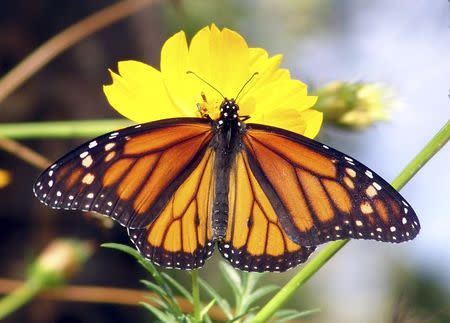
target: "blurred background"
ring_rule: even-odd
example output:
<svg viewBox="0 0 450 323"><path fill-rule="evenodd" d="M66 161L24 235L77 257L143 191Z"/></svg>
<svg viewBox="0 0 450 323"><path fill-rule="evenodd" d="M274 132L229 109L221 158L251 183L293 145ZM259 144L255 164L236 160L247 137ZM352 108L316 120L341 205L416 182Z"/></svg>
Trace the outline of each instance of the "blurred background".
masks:
<svg viewBox="0 0 450 323"><path fill-rule="evenodd" d="M382 83L390 117L388 122L378 122L362 130L326 124L317 139L359 159L390 182L449 119L450 23L450 7L447 1L396 1L380 0L365 2L355 0L283 1L268 0L230 1L173 0L156 2L84 39L57 57L0 103L0 123L38 121L92 119L119 117L108 105L101 86L110 82L107 68L115 69L118 61L130 59L142 61L159 68L160 47L168 37L181 29L191 36L200 28L211 23L236 30L245 37L251 47L265 47L271 54L284 53L284 66L290 69L293 76L306 82L311 90L319 89L332 81ZM414 241L397 245L353 240L302 288L287 306L298 309L320 308L321 312L308 318L308 322L450 322L450 198L449 148L445 146L401 191L421 219L422 231ZM0 149L0 168L11 176L11 182L0 190L0 278L24 279L28 264L56 237L73 237L92 240L96 246L104 242L129 243L126 231L118 225L111 227L73 211L55 211L41 205L32 194L32 183L41 171ZM0 77L9 71L38 46L70 25L116 2L112 1L33 1L1 1L0 20ZM5 322L150 322L153 318L141 307L36 299L6 319ZM71 280L71 284L135 288L142 288L139 282L146 274L129 256L100 247ZM63 140L47 139L20 141L52 161L86 140ZM224 282L217 280L217 256L199 274L225 295L232 295ZM265 275L263 283L284 284L298 269L286 273ZM182 281L190 281L184 272L168 271Z"/></svg>

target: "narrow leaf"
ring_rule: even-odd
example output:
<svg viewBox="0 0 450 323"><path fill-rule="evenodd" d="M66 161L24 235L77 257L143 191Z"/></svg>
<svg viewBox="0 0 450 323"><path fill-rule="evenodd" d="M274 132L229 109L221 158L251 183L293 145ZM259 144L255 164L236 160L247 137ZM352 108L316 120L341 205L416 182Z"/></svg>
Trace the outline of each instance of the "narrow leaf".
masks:
<svg viewBox="0 0 450 323"><path fill-rule="evenodd" d="M279 287L275 285L267 285L256 290L249 295L245 297L242 301L241 310L245 312L247 309L249 307L260 299L268 294L273 292L279 289Z"/></svg>
<svg viewBox="0 0 450 323"><path fill-rule="evenodd" d="M220 262L222 263L219 263L219 267L225 279L231 288L233 292L237 304L240 298L243 293L243 289L241 277L239 275L236 270L224 262Z"/></svg>
<svg viewBox="0 0 450 323"><path fill-rule="evenodd" d="M163 312L152 305L149 304L144 302L140 302L141 306L142 305L153 314L162 322L176 322L173 318Z"/></svg>
<svg viewBox="0 0 450 323"><path fill-rule="evenodd" d="M282 323L287 322L292 320L306 317L317 313L320 312L320 311L321 310L319 308L308 310L303 311L291 310L281 310L277 312L274 316L277 318L275 322Z"/></svg>
<svg viewBox="0 0 450 323"><path fill-rule="evenodd" d="M258 281L266 274L263 273L247 272L243 274L245 274L246 282L245 280L246 289L249 291L253 290L255 287Z"/></svg>
<svg viewBox="0 0 450 323"><path fill-rule="evenodd" d="M228 321L226 322L229 323L235 322L246 316L251 314L251 313L256 311L258 308L259 307L254 307L245 312L240 314ZM248 319L244 320L247 321L247 320Z"/></svg>
<svg viewBox="0 0 450 323"><path fill-rule="evenodd" d="M167 294L164 289L160 286L154 283L145 280L141 280L141 281L144 285L155 293L166 303L168 308L176 315L178 315L182 313L182 311L175 299L175 298L170 295Z"/></svg>
<svg viewBox="0 0 450 323"><path fill-rule="evenodd" d="M141 280L140 282L146 286L147 288L156 293L162 298L164 299L169 296L167 294L162 287L156 284L146 280Z"/></svg>
<svg viewBox="0 0 450 323"><path fill-rule="evenodd" d="M200 278L198 280L200 285L217 303L217 304L222 310L227 317L228 319L232 319L233 315L229 304L226 299L221 297L220 294L215 291L207 282Z"/></svg>
<svg viewBox="0 0 450 323"><path fill-rule="evenodd" d="M203 319L203 318L208 312L215 303L217 301L214 299L210 301L211 302L207 304L202 310L200 314L201 319Z"/></svg>
<svg viewBox="0 0 450 323"><path fill-rule="evenodd" d="M166 273L161 273L161 274L166 281L170 284L177 290L187 299L188 299L192 304L193 300L191 293L179 283L169 275Z"/></svg>

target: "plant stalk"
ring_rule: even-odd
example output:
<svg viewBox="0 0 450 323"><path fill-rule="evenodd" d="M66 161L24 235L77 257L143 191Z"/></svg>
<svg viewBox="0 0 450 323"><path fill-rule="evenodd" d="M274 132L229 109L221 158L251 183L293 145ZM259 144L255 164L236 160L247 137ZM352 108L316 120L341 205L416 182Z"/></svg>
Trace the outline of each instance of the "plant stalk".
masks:
<svg viewBox="0 0 450 323"><path fill-rule="evenodd" d="M0 301L0 320L4 319L4 318L15 311L35 297L44 286L43 280L31 279L26 281L19 287L9 294L3 297Z"/></svg>
<svg viewBox="0 0 450 323"><path fill-rule="evenodd" d="M114 130L132 125L132 121L124 119L106 119L102 120L91 120L69 121L37 122L15 123L8 123L0 124L0 137L15 139L34 139L57 138L91 138Z"/></svg>
<svg viewBox="0 0 450 323"><path fill-rule="evenodd" d="M200 296L198 278L198 271L193 269L191 274L192 280L192 289L193 303L194 315L194 319L196 323L200 323L201 321L201 309Z"/></svg>

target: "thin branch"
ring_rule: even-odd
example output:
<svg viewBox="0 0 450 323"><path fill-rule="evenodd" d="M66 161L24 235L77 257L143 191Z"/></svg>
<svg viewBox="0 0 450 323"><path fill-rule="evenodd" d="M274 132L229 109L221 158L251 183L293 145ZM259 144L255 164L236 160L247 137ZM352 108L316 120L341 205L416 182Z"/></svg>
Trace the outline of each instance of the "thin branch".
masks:
<svg viewBox="0 0 450 323"><path fill-rule="evenodd" d="M129 126L135 123L126 119L97 119L95 120L81 120L59 121L6 123L0 123L0 137L3 137L13 139L35 139L58 138L91 138L113 130Z"/></svg>
<svg viewBox="0 0 450 323"><path fill-rule="evenodd" d="M1 149L25 161L33 166L42 170L46 169L50 165L50 161L38 153L18 142L13 140L4 138L0 138L0 149Z"/></svg>
<svg viewBox="0 0 450 323"><path fill-rule="evenodd" d="M0 103L16 89L50 61L64 51L85 38L99 30L135 13L158 0L124 0L99 11L69 27L50 39L39 47L23 60L0 80Z"/></svg>
<svg viewBox="0 0 450 323"><path fill-rule="evenodd" d="M86 302L93 303L105 303L129 306L139 306L139 302L143 302L150 303L154 306L159 307L160 305L151 301L154 298L159 298L156 294L143 290L106 287L88 286L67 286L55 288L47 288L37 295L37 298L49 300L60 301ZM22 286L25 282L18 280L4 279L0 278L0 294L6 294L11 292ZM226 316L219 307L213 306L208 313L214 320L224 321L228 320ZM184 313L191 313L193 309L192 304L183 297L175 296L176 301L177 301Z"/></svg>

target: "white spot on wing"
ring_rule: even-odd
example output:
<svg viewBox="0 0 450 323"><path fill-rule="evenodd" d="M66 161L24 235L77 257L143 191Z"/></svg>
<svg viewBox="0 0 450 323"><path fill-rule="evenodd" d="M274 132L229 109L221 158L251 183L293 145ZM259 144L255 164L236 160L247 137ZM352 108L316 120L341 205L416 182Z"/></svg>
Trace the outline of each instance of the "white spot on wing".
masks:
<svg viewBox="0 0 450 323"><path fill-rule="evenodd" d="M115 145L115 143L111 142L107 144L104 146L105 151L108 151L112 149Z"/></svg>
<svg viewBox="0 0 450 323"><path fill-rule="evenodd" d="M376 182L373 182L373 186L378 190L381 190L382 187Z"/></svg>
<svg viewBox="0 0 450 323"><path fill-rule="evenodd" d="M97 142L95 140L91 142L90 142L88 146L90 149L91 149L97 146Z"/></svg>
<svg viewBox="0 0 450 323"><path fill-rule="evenodd" d="M109 137L109 139L112 139L118 136L119 132L113 132L115 133L111 133Z"/></svg>
<svg viewBox="0 0 450 323"><path fill-rule="evenodd" d="M92 165L93 161L92 157L90 156L92 155L87 155L82 161L82 166L84 166L86 168L90 167Z"/></svg>

